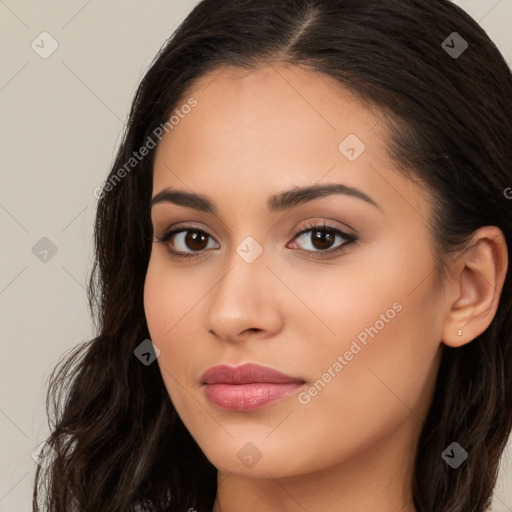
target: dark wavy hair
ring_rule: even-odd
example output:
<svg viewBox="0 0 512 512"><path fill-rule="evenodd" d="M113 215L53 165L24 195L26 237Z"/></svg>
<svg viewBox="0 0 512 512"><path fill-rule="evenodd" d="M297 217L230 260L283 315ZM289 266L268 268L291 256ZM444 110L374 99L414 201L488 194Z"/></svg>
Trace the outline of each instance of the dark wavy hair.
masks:
<svg viewBox="0 0 512 512"><path fill-rule="evenodd" d="M512 184L512 75L507 63L483 29L460 8L445 0L202 0L159 51L136 91L124 135L107 182L124 166L159 125L164 124L199 78L226 65L251 70L260 65L287 62L335 78L367 105L378 108L391 131L387 147L399 171L431 190L434 213L430 227L441 276L449 254L467 245L476 229L489 224L501 228L511 255L512 227L511 203L506 192ZM94 235L96 257L89 280L88 297L97 337L70 350L54 369L48 384L47 406L51 432L47 440L47 462L36 470L32 510L39 511L39 501L50 512L102 512L211 510L216 493L217 472L186 429L170 401L157 363L145 367L134 355L134 349L149 336L143 305L143 290L153 237L150 209L154 149L117 183L99 196ZM418 512L482 512L489 507L502 455L512 427L512 282L508 271L495 317L483 334L458 349L444 346L433 400L418 443L413 478L414 504ZM455 440L469 452L469 459L455 471L442 460L441 452ZM456 31L469 45L461 55L450 54L444 41Z"/></svg>

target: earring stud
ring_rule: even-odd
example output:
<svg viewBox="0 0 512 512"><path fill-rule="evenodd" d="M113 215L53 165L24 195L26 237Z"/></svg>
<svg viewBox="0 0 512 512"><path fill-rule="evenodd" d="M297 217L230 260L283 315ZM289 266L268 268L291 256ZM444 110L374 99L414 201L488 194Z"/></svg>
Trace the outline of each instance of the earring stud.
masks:
<svg viewBox="0 0 512 512"><path fill-rule="evenodd" d="M462 334L462 333L461 329L460 330L459 328L457 333L460 337Z"/></svg>

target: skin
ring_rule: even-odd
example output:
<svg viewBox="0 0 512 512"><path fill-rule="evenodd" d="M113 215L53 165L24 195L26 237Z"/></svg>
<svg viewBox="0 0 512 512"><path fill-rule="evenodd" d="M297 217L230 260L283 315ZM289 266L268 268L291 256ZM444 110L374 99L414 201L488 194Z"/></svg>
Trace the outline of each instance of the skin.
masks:
<svg viewBox="0 0 512 512"><path fill-rule="evenodd" d="M216 215L163 201L151 207L155 238L184 221L209 234L203 245L185 244L183 232L166 244L154 242L147 272L144 299L149 332L160 353L158 362L167 390L182 420L210 461L218 468L218 491L213 511L342 511L410 512L412 463L421 426L430 405L443 344L457 347L472 340L487 328L495 314L506 270L507 248L501 230L490 225L476 232L474 248L451 260L446 281L437 280L430 231L430 193L398 173L386 150L387 131L382 113L360 103L348 90L322 74L278 62L249 72L227 67L202 77L183 98L195 97L198 105L166 134L159 145L154 161L153 196L168 187L207 196L217 207ZM297 393L249 413L220 410L207 400L199 377L213 365L255 362L304 379L306 391L348 350L361 332L374 325L396 302L403 307L355 354L307 404L299 402ZM282 212L267 211L268 196L297 187L327 183L342 183L360 189L378 204L378 208L356 197L330 194ZM347 242L338 236L325 246L314 244L311 232L295 237L311 221L356 234L359 241L322 259L312 257ZM350 134L356 134L367 148L352 162L337 147ZM264 251L250 264L235 250L250 235ZM248 442L256 446L261 458L249 468L236 455ZM184 252L202 251L195 259L172 258L169 248Z"/></svg>

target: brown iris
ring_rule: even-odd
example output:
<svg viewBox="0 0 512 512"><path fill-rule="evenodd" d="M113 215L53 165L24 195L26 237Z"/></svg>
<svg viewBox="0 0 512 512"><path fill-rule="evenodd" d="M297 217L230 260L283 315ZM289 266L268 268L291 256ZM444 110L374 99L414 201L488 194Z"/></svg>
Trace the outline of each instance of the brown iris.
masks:
<svg viewBox="0 0 512 512"><path fill-rule="evenodd" d="M312 232L313 246L318 249L329 249L334 241L334 235L328 231L316 230Z"/></svg>
<svg viewBox="0 0 512 512"><path fill-rule="evenodd" d="M197 231L193 231L189 230L185 237L185 243L187 247L194 250L198 250L198 251L202 250L206 247L208 235L204 233Z"/></svg>

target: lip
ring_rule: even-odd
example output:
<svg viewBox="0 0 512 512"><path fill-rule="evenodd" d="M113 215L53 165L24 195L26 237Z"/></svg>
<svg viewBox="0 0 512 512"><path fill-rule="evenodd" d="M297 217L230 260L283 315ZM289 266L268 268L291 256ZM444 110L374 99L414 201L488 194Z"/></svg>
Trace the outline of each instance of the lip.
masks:
<svg viewBox="0 0 512 512"><path fill-rule="evenodd" d="M221 365L213 367L206 371L200 379L207 398L211 403L224 410L237 411L248 411L260 408L278 400L293 394L306 383L302 378L287 375L271 368L251 363L247 363L236 367Z"/></svg>

